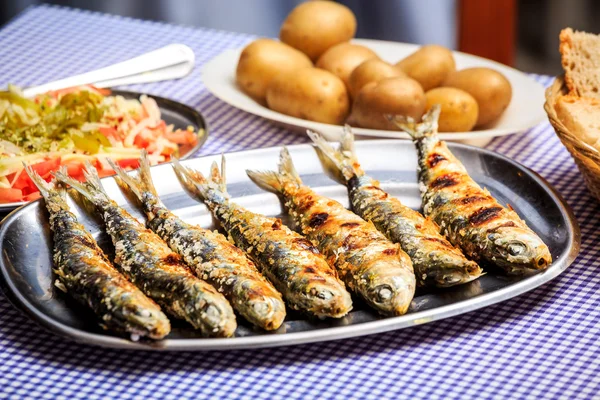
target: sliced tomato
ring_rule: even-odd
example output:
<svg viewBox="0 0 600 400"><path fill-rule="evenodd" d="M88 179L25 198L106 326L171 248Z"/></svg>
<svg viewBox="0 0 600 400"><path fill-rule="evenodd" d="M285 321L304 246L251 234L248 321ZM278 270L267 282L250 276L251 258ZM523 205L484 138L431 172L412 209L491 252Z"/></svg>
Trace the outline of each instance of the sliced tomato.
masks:
<svg viewBox="0 0 600 400"><path fill-rule="evenodd" d="M122 168L125 169L129 168L133 169L137 169L139 166L139 161L136 157L131 159L125 159L117 160L117 164Z"/></svg>
<svg viewBox="0 0 600 400"><path fill-rule="evenodd" d="M25 196L24 199L26 201L32 201L36 200L41 197L41 195L39 191L37 191Z"/></svg>
<svg viewBox="0 0 600 400"><path fill-rule="evenodd" d="M113 127L100 127L99 130L99 132L103 135L108 138L113 138L118 139L118 137L117 130Z"/></svg>
<svg viewBox="0 0 600 400"><path fill-rule="evenodd" d="M23 169L16 174L16 178L13 178L13 181L12 188L21 190L33 184L33 183L30 179L26 173L24 169Z"/></svg>
<svg viewBox="0 0 600 400"><path fill-rule="evenodd" d="M60 157L44 161L31 165L31 168L36 172L44 179L48 181L52 179L51 173L58 170L60 166L61 161ZM28 188L35 188L35 186L27 174L24 169L16 174L18 174L12 185L12 188L22 190Z"/></svg>
<svg viewBox="0 0 600 400"><path fill-rule="evenodd" d="M61 160L60 156L55 158L44 161L34 164L31 166L33 170L39 174L42 178L46 178L53 172L58 170L61 164Z"/></svg>
<svg viewBox="0 0 600 400"><path fill-rule="evenodd" d="M104 168L106 169L98 170L98 174L100 178L111 176L115 175L115 171L111 169L108 168Z"/></svg>
<svg viewBox="0 0 600 400"><path fill-rule="evenodd" d="M105 96L110 95L111 93L110 89L101 89L96 87L92 85L83 85L81 86L76 86L58 90L48 92L48 94L54 97L59 97L59 96L75 92L79 92L82 88L86 88L91 91L99 94Z"/></svg>
<svg viewBox="0 0 600 400"><path fill-rule="evenodd" d="M173 142L181 145L188 144L196 144L197 137L195 133L191 131L185 130L177 130L177 131L165 133L165 137L169 140Z"/></svg>
<svg viewBox="0 0 600 400"><path fill-rule="evenodd" d="M7 203L18 202L23 200L23 195L21 190L12 188L0 188L0 203Z"/></svg>
<svg viewBox="0 0 600 400"><path fill-rule="evenodd" d="M151 138L146 137L140 134L139 134L135 137L134 141L134 145L139 148L148 148L148 146L152 143L153 139Z"/></svg>
<svg viewBox="0 0 600 400"><path fill-rule="evenodd" d="M68 175L72 177L77 180L82 181L84 180L83 170L84 168L84 163L80 161L70 161L65 163L62 165L66 166Z"/></svg>

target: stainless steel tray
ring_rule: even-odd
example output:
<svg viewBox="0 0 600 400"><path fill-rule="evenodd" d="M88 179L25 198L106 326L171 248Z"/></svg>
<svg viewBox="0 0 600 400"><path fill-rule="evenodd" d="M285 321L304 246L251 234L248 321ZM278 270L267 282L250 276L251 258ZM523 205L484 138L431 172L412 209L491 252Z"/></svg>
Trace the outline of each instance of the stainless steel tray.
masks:
<svg viewBox="0 0 600 400"><path fill-rule="evenodd" d="M113 336L99 328L90 312L54 287L51 269L51 241L44 204L37 201L11 213L4 221L0 229L0 280L9 299L33 319L50 330L77 341L111 347L139 349L196 350L218 350L276 346L347 338L414 326L472 311L514 297L554 279L572 263L579 251L579 229L571 210L559 194L539 175L511 160L487 150L451 143L450 148L464 163L474 179L487 188L503 203L509 203L543 239L550 247L554 262L546 271L525 277L508 277L497 271L489 270L487 275L469 284L444 290L418 291L408 314L398 317L380 317L356 298L354 311L341 320L314 321L303 315L290 312L284 324L277 332L267 333L253 328L238 317L239 326L234 338L218 339L199 338L197 333L185 324L175 321L173 331L165 340L158 342L133 342ZM413 208L419 208L420 201L416 176L416 156L412 143L398 140L358 141L357 148L359 159L368 173L379 179L386 190ZM254 211L270 215L281 215L281 205L276 196L260 190L245 175L245 169L274 169L280 148L272 148L227 154L227 175L229 191L235 201ZM180 187L170 165L152 167L152 173L162 199L168 207L185 220L206 227L213 227L213 221L205 206L193 201ZM346 189L325 177L311 145L289 147L295 163L305 182L321 193L348 205ZM71 201L72 208L109 255L113 253L109 239L103 231L101 222L80 203ZM140 219L145 220L136 205L128 201L111 177L102 180L110 195ZM185 164L206 172L216 156L187 160Z"/></svg>

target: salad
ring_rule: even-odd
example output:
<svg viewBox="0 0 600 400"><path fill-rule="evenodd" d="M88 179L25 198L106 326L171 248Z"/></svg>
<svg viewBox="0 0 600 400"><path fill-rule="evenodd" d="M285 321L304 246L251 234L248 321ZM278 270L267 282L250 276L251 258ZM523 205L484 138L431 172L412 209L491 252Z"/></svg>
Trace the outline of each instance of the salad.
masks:
<svg viewBox="0 0 600 400"><path fill-rule="evenodd" d="M0 92L0 204L33 200L39 197L39 192L24 170L23 163L28 164L47 181L52 180L52 173L65 165L69 175L78 180L83 180L83 166L86 161L92 162L102 176L114 175L114 171L106 161L109 157L126 169L138 168L138 160L143 149L147 151L152 164L168 161L174 156L178 156L180 146L190 147L196 144L198 136L192 127L185 129L176 129L161 119L161 112L155 101L150 97L142 95L139 100L110 95L111 91L88 86L84 86L49 92L30 99L23 96L19 88L10 86L8 91Z"/></svg>

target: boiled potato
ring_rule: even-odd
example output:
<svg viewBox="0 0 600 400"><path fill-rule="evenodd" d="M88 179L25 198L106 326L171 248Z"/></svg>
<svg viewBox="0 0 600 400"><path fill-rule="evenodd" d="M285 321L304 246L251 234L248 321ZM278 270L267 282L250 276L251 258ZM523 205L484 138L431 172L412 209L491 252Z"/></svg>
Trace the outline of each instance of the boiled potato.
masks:
<svg viewBox="0 0 600 400"><path fill-rule="evenodd" d="M343 124L349 112L350 105L347 91L342 80L330 72L316 68L310 67L278 74L271 82L267 90L266 100L269 108L282 113L303 119L332 124Z"/></svg>
<svg viewBox="0 0 600 400"><path fill-rule="evenodd" d="M272 78L279 73L312 66L310 59L303 53L287 45L271 39L259 39L247 45L242 52L239 59L236 72L236 81L240 88L247 94L259 102L265 105L265 100L267 87Z"/></svg>
<svg viewBox="0 0 600 400"><path fill-rule="evenodd" d="M363 46L349 43L341 43L327 50L318 60L316 64L316 67L327 70L335 74L343 81L347 88L349 87L349 78L354 69L368 59L377 57L377 55L371 50Z"/></svg>
<svg viewBox="0 0 600 400"><path fill-rule="evenodd" d="M374 129L397 130L399 129L384 116L388 114L407 116L419 120L425 110L426 102L424 91L418 82L410 78L400 77L387 78L377 82L372 82L364 86L359 92L355 100L352 111L352 121L361 127Z"/></svg>
<svg viewBox="0 0 600 400"><path fill-rule="evenodd" d="M465 91L474 97L478 104L479 110L479 114L476 126L482 126L494 121L501 115L508 106L512 97L512 88L510 83L505 76L495 70L488 68L479 67L477 68L470 68L452 73L444 82L444 86L457 88Z"/></svg>
<svg viewBox="0 0 600 400"><path fill-rule="evenodd" d="M330 1L310 1L299 5L289 14L281 26L280 35L280 40L285 43L301 51L307 55L315 62L326 50L337 44L348 41L355 35L357 24L355 16L349 8L340 4Z"/></svg>
<svg viewBox="0 0 600 400"><path fill-rule="evenodd" d="M371 82L376 82L386 78L395 77L406 77L406 75L399 69L384 61L377 58L373 58L365 61L353 70L349 78L349 88L351 96L355 98L362 87Z"/></svg>
<svg viewBox="0 0 600 400"><path fill-rule="evenodd" d="M396 66L404 72L410 77L418 81L425 91L440 86L451 72L456 71L455 62L451 50L439 45L426 45L397 63Z"/></svg>
<svg viewBox="0 0 600 400"><path fill-rule="evenodd" d="M478 105L474 97L462 90L449 87L441 87L432 89L425 93L426 101L426 112L434 105L439 103L441 110L438 122L440 132L463 132L470 131L476 124L478 117Z"/></svg>

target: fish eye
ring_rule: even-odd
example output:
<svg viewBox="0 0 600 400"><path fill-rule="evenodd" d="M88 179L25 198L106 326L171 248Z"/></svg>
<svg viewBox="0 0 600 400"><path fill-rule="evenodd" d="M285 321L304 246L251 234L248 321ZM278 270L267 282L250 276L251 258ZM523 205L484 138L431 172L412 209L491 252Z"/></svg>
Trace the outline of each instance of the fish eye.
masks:
<svg viewBox="0 0 600 400"><path fill-rule="evenodd" d="M517 242L511 242L507 247L508 253L512 256L516 256L521 255L527 251L527 247L525 244Z"/></svg>
<svg viewBox="0 0 600 400"><path fill-rule="evenodd" d="M392 297L393 291L389 285L380 285L380 286L376 288L376 293L380 302L383 302L390 299Z"/></svg>

